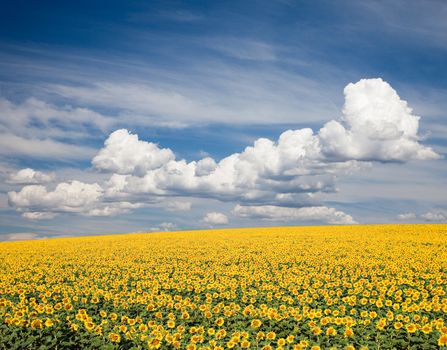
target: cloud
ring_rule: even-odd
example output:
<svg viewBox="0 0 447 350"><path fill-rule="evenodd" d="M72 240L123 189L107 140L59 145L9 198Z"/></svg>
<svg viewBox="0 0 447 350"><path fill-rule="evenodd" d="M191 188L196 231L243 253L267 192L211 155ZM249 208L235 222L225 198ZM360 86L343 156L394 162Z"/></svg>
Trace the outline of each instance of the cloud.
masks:
<svg viewBox="0 0 447 350"><path fill-rule="evenodd" d="M400 214L396 217L400 220L409 220L414 219L416 218L416 214L414 213L402 213L404 214Z"/></svg>
<svg viewBox="0 0 447 350"><path fill-rule="evenodd" d="M7 182L13 184L38 184L47 183L53 181L55 177L54 173L45 174L45 173L31 169L32 168L27 168L19 170L15 173L11 174Z"/></svg>
<svg viewBox="0 0 447 350"><path fill-rule="evenodd" d="M56 213L46 212L26 212L22 214L22 217L27 219L30 220L41 220L52 219L57 215Z"/></svg>
<svg viewBox="0 0 447 350"><path fill-rule="evenodd" d="M228 224L229 221L226 215L222 213L216 212L209 212L203 217L203 221L206 223L213 225L223 225Z"/></svg>
<svg viewBox="0 0 447 350"><path fill-rule="evenodd" d="M103 201L103 189L98 183L89 184L74 180L73 181L60 183L51 191L48 191L46 187L41 185L31 185L23 187L19 192L14 191L8 192L8 198L10 205L17 207L21 211L25 211L22 215L24 218L32 220L45 219L49 219L60 213L78 213L87 216L112 216L129 212L131 209L135 209L143 207L144 203L133 203L125 201L117 201L111 202Z"/></svg>
<svg viewBox="0 0 447 350"><path fill-rule="evenodd" d="M238 38L229 39L225 38L219 38L217 41L214 37L212 40L204 40L204 42L208 47L226 55L240 60L259 61L276 61L277 59L275 52L274 47L264 42Z"/></svg>
<svg viewBox="0 0 447 350"><path fill-rule="evenodd" d="M176 158L173 151L144 140L124 129L120 129L110 134L103 147L91 161L95 169L112 174L108 180L101 184L88 184L77 181L58 184L53 191L49 191L43 186L26 186L19 192L9 192L9 202L21 211L38 212L73 212L85 215L113 215L153 203L180 197L210 198L228 202L237 202L243 205L236 211L239 216L264 215L266 219L283 218L318 220L331 223L354 223L353 217L324 205L324 194L337 192L336 180L375 162L406 162L412 160L436 159L440 156L430 148L421 144L418 134L419 117L413 115L406 102L401 100L389 84L380 79L365 79L345 87L345 101L342 119L329 121L316 133L310 128L284 131L275 142L262 137L239 153L234 153L218 161L207 156L197 161L189 161Z"/></svg>
<svg viewBox="0 0 447 350"><path fill-rule="evenodd" d="M127 76L115 81L103 79L99 82L86 81L72 85L54 84L45 86L46 90L52 94L88 107L91 109L110 110L114 112L115 125L130 125L143 127L164 126L180 127L210 123L219 123L235 125L260 124L281 124L320 120L324 115L334 112L332 85L330 90L326 81L324 91L312 80L296 74L292 79L289 73L277 68L262 71L232 66L218 60L198 65L191 61L187 71L177 72L157 70L156 75L150 69L151 83L141 83L140 77L133 81ZM253 59L259 52L251 52ZM233 53L241 49L236 47ZM149 74L146 70L141 74Z"/></svg>
<svg viewBox="0 0 447 350"><path fill-rule="evenodd" d="M91 130L107 130L111 125L111 119L86 108L75 108L69 105L57 106L50 104L35 98L30 98L20 103L15 103L0 97L0 155L7 156L12 156L16 155L42 159L61 158L69 160L91 158L94 153L93 149L75 144L79 140L89 137Z"/></svg>
<svg viewBox="0 0 447 350"><path fill-rule="evenodd" d="M164 222L155 227L152 227L147 231L152 232L169 231L173 231L177 229L177 225L174 223L168 222Z"/></svg>
<svg viewBox="0 0 447 350"><path fill-rule="evenodd" d="M88 184L75 180L68 183L59 183L53 191L48 191L43 185L31 185L23 187L19 192L13 191L8 193L9 203L23 210L34 212L34 211L41 212L45 211L52 212L63 212L86 213L95 208L99 201L103 191L100 185L96 183L92 184Z"/></svg>
<svg viewBox="0 0 447 350"><path fill-rule="evenodd" d="M150 170L158 168L175 158L173 152L169 149L160 149L156 144L139 140L137 135L130 134L126 129L121 129L111 133L105 143L105 147L101 149L99 153L93 158L92 163L97 169L120 174L135 174L140 175L145 173Z"/></svg>
<svg viewBox="0 0 447 350"><path fill-rule="evenodd" d="M126 213L133 209L136 209L144 207L144 203L134 203L123 201L122 202L104 203L97 202L96 207L83 212L83 215L90 216L113 216Z"/></svg>
<svg viewBox="0 0 447 350"><path fill-rule="evenodd" d="M20 233L1 234L0 236L0 240L3 241L14 241L31 240L38 239L42 238L37 234L35 233L23 232L18 232Z"/></svg>
<svg viewBox="0 0 447 350"><path fill-rule="evenodd" d="M179 211L190 211L192 206L192 203L187 201L167 201L163 203L163 208L169 211L174 211L172 212Z"/></svg>
<svg viewBox="0 0 447 350"><path fill-rule="evenodd" d="M350 216L341 211L323 206L309 207L295 208L281 207L268 205L260 206L242 206L238 204L233 210L234 215L245 218L270 220L277 221L289 221L293 220L304 221L317 221L332 224L356 224L356 221Z"/></svg>
<svg viewBox="0 0 447 350"><path fill-rule="evenodd" d="M435 211L431 211L421 215L421 217L427 221L434 222L438 222L447 221L447 211L439 210Z"/></svg>
<svg viewBox="0 0 447 350"><path fill-rule="evenodd" d="M0 155L7 156L23 156L31 158L42 159L72 160L85 159L91 158L95 153L95 149L85 146L81 146L50 139L31 139L9 134L0 134Z"/></svg>
<svg viewBox="0 0 447 350"><path fill-rule="evenodd" d="M387 161L402 162L440 157L431 149L419 143L417 134L419 118L412 115L405 102L400 100L395 91L385 82L380 79L362 80L355 84L349 84L345 90L346 100L342 122L346 124L347 129L339 121L330 121L316 134L309 128L284 131L276 142L263 138L257 140L242 152L233 154L217 162L209 157L190 162L175 159L172 151L159 148L154 144L139 140L136 135L132 135L126 130L115 131L105 142L105 146L93 160L93 165L103 170L111 170L125 176L115 178L118 188L111 186L107 192L132 195L144 193L157 196L184 195L250 202L268 202L272 204L296 200L311 201L309 194L320 192L333 192L336 188L334 182L336 177L353 171L362 166L359 162L370 161Z"/></svg>
<svg viewBox="0 0 447 350"><path fill-rule="evenodd" d="M424 146L419 143L418 129L420 117L412 115L412 109L408 107L407 102L400 99L395 90L386 82L380 79L363 79L354 84L350 83L344 88L345 102L343 110L343 116L340 122L333 120L325 124L318 134L322 148L322 152L328 157L339 159L385 161L393 161L402 162L413 160L435 159L440 157L429 147Z"/></svg>

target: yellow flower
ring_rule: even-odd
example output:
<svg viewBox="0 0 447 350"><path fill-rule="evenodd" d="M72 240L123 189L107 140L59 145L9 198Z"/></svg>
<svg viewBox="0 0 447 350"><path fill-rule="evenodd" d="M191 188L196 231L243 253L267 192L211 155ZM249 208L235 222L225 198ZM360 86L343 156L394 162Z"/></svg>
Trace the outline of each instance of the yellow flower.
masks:
<svg viewBox="0 0 447 350"><path fill-rule="evenodd" d="M286 339L289 344L293 343L295 339L295 336L293 335L289 335Z"/></svg>
<svg viewBox="0 0 447 350"><path fill-rule="evenodd" d="M241 343L241 347L244 348L249 348L250 346L250 342L246 340L243 340Z"/></svg>
<svg viewBox="0 0 447 350"><path fill-rule="evenodd" d="M312 329L312 333L316 335L318 335L322 333L322 329L319 327L315 327Z"/></svg>
<svg viewBox="0 0 447 350"><path fill-rule="evenodd" d="M218 318L217 320L216 318L215 324L219 327L221 327L224 323L224 319L222 318Z"/></svg>
<svg viewBox="0 0 447 350"><path fill-rule="evenodd" d="M421 329L421 331L425 334L430 334L432 331L432 326L428 324L425 324Z"/></svg>
<svg viewBox="0 0 447 350"><path fill-rule="evenodd" d="M329 327L326 331L326 335L331 336L335 336L337 333L336 329L333 327Z"/></svg>
<svg viewBox="0 0 447 350"><path fill-rule="evenodd" d="M401 322L395 322L394 324L394 328L397 330L401 329L403 327L403 323Z"/></svg>
<svg viewBox="0 0 447 350"><path fill-rule="evenodd" d="M411 323L409 325L408 323L405 327L408 333L413 333L417 331L417 328L415 324Z"/></svg>
<svg viewBox="0 0 447 350"><path fill-rule="evenodd" d="M441 346L447 346L447 334L442 334L438 340L438 345Z"/></svg>
<svg viewBox="0 0 447 350"><path fill-rule="evenodd" d="M43 327L42 321L40 319L36 319L31 322L31 327L35 329L42 329Z"/></svg>
<svg viewBox="0 0 447 350"><path fill-rule="evenodd" d="M346 328L344 332L344 336L347 337L352 337L354 334L353 330L350 328Z"/></svg>
<svg viewBox="0 0 447 350"><path fill-rule="evenodd" d="M262 324L262 320L261 322L259 319L255 319L251 321L251 327L257 329L255 328L259 328Z"/></svg>
<svg viewBox="0 0 447 350"><path fill-rule="evenodd" d="M121 340L121 338L119 334L115 333L111 332L113 333L109 333L109 339L112 341L110 342L119 343Z"/></svg>
<svg viewBox="0 0 447 350"><path fill-rule="evenodd" d="M156 349L160 348L161 344L161 342L158 338L154 338L148 341L148 345L150 349ZM195 348L196 347L192 348L195 349Z"/></svg>
<svg viewBox="0 0 447 350"><path fill-rule="evenodd" d="M52 327L54 324L52 320L47 318L45 322L45 326L48 327Z"/></svg>
<svg viewBox="0 0 447 350"><path fill-rule="evenodd" d="M279 338L277 342L278 346L284 346L286 344L286 340L283 338Z"/></svg>
<svg viewBox="0 0 447 350"><path fill-rule="evenodd" d="M89 321L84 323L85 328L89 331L93 330L95 328L95 324Z"/></svg>

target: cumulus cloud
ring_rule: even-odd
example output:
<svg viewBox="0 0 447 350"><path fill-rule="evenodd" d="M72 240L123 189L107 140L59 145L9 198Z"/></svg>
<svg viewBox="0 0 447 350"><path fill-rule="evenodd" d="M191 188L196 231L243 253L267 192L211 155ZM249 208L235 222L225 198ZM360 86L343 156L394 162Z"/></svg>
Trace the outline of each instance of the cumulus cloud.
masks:
<svg viewBox="0 0 447 350"><path fill-rule="evenodd" d="M48 173L48 174L28 168L24 168L14 173L9 176L8 183L15 184L38 184L47 183L53 181L55 177L54 173Z"/></svg>
<svg viewBox="0 0 447 350"><path fill-rule="evenodd" d="M447 221L447 211L439 210L435 211L430 211L421 215L421 217L427 221L434 222L440 222Z"/></svg>
<svg viewBox="0 0 447 350"><path fill-rule="evenodd" d="M24 209L32 209L36 207L41 209L54 210L60 210L70 212L84 212L98 202L102 194L102 187L96 183L92 184L88 184L75 180L69 183L59 183L53 191L48 191L43 185L31 185L23 187L20 192L13 191L8 193L11 204Z"/></svg>
<svg viewBox="0 0 447 350"><path fill-rule="evenodd" d="M165 232L169 231L173 231L177 229L177 225L175 223L169 222L163 222L158 225L159 226L153 227L152 227L147 231L152 232L156 232L165 231Z"/></svg>
<svg viewBox="0 0 447 350"><path fill-rule="evenodd" d="M174 197L189 197L208 198L239 203L234 212L241 217L259 216L271 220L318 220L330 223L355 223L351 216L324 205L324 193L336 192L336 179L349 174L375 161L384 162L403 162L414 160L434 159L440 157L432 149L421 144L418 134L419 119L389 84L380 79L365 79L345 87L345 102L342 118L328 122L316 133L310 128L284 131L276 141L262 137L241 152L232 154L218 161L207 156L197 161L188 161L176 158L173 151L144 140L124 129L117 130L109 135L102 148L92 160L93 166L100 171L112 173L110 179L102 184L87 184L76 181L58 184L53 191L49 191L43 186L26 186L19 192L9 192L9 201L21 211L32 212L76 212L85 215L114 215L143 205ZM211 223L216 218L215 213L204 218ZM176 207L167 205L168 211Z"/></svg>
<svg viewBox="0 0 447 350"><path fill-rule="evenodd" d="M323 153L328 157L333 157L337 159L347 159L402 162L412 160L436 159L440 157L432 149L419 143L418 129L420 117L413 115L412 110L405 101L400 98L395 90L386 82L379 78L377 79L363 79L354 84L350 83L344 88L345 102L343 110L343 116L340 121L331 120L318 133Z"/></svg>
<svg viewBox="0 0 447 350"><path fill-rule="evenodd" d="M397 218L400 220L408 220L415 219L417 214L409 212L411 213L403 213L398 215Z"/></svg>
<svg viewBox="0 0 447 350"><path fill-rule="evenodd" d="M23 187L19 192L13 191L8 193L9 204L16 207L25 212L21 215L25 218L32 220L49 219L60 213L78 213L87 216L112 216L128 212L132 209L140 208L145 205L142 203L134 203L123 201L108 202L103 199L103 189L98 183L89 184L74 180L75 181L59 183L53 190L47 190L46 186L38 185L31 185Z"/></svg>
<svg viewBox="0 0 447 350"><path fill-rule="evenodd" d="M57 214L56 213L46 212L24 212L22 215L23 218L25 218L29 220L43 220L50 219L54 218Z"/></svg>
<svg viewBox="0 0 447 350"><path fill-rule="evenodd" d="M98 169L119 174L135 174L139 175L144 174L150 170L158 168L169 161L174 159L174 155L170 149L160 149L156 144L149 142L139 140L137 135L130 134L126 129L121 129L112 133L105 142L104 146L97 155L93 158L92 163Z"/></svg>
<svg viewBox="0 0 447 350"><path fill-rule="evenodd" d="M335 209L322 206L308 207L294 208L273 206L269 205L257 206L242 206L238 204L233 210L233 214L240 217L270 220L275 221L289 221L293 220L306 221L316 221L334 224L356 224L355 220L349 215Z"/></svg>
<svg viewBox="0 0 447 350"><path fill-rule="evenodd" d="M52 191L41 185L31 185L23 187L19 192L13 191L8 193L9 203L14 206L25 212L23 216L28 219L46 219L55 214L63 212L78 213L88 215L97 213L101 206L107 209L107 205L102 204L100 200L103 191L100 185L96 183L89 184L74 180L68 183L59 183ZM110 214L116 214L116 211Z"/></svg>
<svg viewBox="0 0 447 350"><path fill-rule="evenodd" d="M163 206L166 210L171 211L187 211L191 210L192 204L191 202L187 201L168 201L163 203Z"/></svg>
<svg viewBox="0 0 447 350"><path fill-rule="evenodd" d="M221 225L228 224L229 221L226 215L222 213L218 212L209 212L203 217L203 221L211 225Z"/></svg>
<svg viewBox="0 0 447 350"><path fill-rule="evenodd" d="M31 240L38 239L42 238L37 234L35 233L25 232L17 232L19 233L0 234L0 240L3 241L12 241Z"/></svg>

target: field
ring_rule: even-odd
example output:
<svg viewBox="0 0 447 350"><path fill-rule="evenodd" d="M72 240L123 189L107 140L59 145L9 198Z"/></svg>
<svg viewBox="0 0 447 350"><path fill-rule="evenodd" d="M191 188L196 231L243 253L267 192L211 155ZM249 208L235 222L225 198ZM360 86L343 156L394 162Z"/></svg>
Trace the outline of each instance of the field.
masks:
<svg viewBox="0 0 447 350"><path fill-rule="evenodd" d="M0 349L6 349L199 349L416 349L438 349L447 345L447 225L373 225L367 226L305 227L286 227L117 235L0 243Z"/></svg>

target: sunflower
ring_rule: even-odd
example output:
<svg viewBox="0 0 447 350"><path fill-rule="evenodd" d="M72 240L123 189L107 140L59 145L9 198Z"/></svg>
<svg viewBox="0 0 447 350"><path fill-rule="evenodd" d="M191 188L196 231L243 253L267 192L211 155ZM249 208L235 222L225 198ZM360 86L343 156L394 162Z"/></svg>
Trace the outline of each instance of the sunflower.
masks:
<svg viewBox="0 0 447 350"><path fill-rule="evenodd" d="M408 333L415 333L417 330L417 328L415 324L413 323L409 323L411 324L407 324L405 327Z"/></svg>
<svg viewBox="0 0 447 350"><path fill-rule="evenodd" d="M89 331L91 331L95 328L95 324L89 321L88 321L84 323L85 328Z"/></svg>
<svg viewBox="0 0 447 350"><path fill-rule="evenodd" d="M251 327L255 329L259 328L262 324L262 320L261 322L259 319L255 319L251 321Z"/></svg>
<svg viewBox="0 0 447 350"><path fill-rule="evenodd" d="M220 327L225 323L223 322L225 322L223 318L219 317L221 318L216 319L215 324Z"/></svg>
<svg viewBox="0 0 447 350"><path fill-rule="evenodd" d="M109 336L108 336L111 341L111 342L118 343L121 341L121 336L119 334L115 333L111 332L113 333L109 333Z"/></svg>
<svg viewBox="0 0 447 350"><path fill-rule="evenodd" d="M35 329L41 329L43 328L43 324L41 320L40 319L36 319L31 322L31 327Z"/></svg>
<svg viewBox="0 0 447 350"><path fill-rule="evenodd" d="M442 334L438 340L438 345L441 346L447 346L447 334Z"/></svg>

